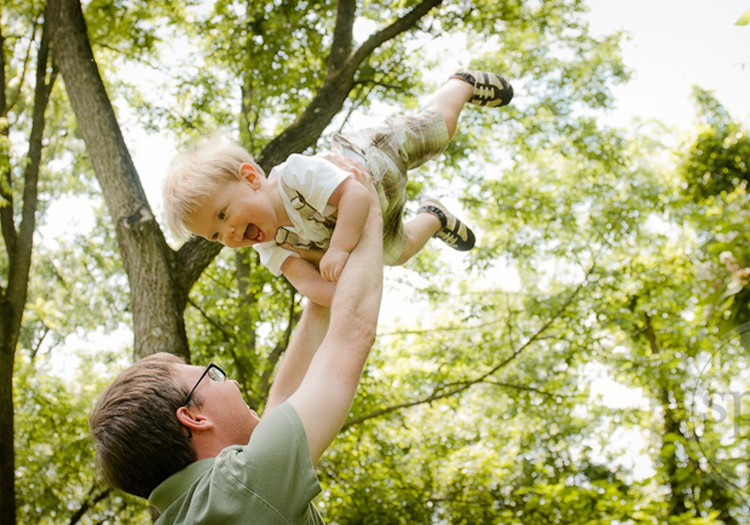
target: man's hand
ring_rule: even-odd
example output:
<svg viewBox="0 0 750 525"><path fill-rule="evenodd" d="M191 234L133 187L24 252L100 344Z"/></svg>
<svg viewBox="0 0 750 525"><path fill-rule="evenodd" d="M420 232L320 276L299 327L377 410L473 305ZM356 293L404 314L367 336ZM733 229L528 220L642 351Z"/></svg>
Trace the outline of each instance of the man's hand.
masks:
<svg viewBox="0 0 750 525"><path fill-rule="evenodd" d="M326 152L319 155L321 157L327 160L343 170L352 173L361 181L360 175L364 175L369 176L369 175L366 169L363 165L352 158L338 153Z"/></svg>
<svg viewBox="0 0 750 525"><path fill-rule="evenodd" d="M337 282L350 254L349 252L331 247L321 258L319 267L321 275L325 280L332 282Z"/></svg>

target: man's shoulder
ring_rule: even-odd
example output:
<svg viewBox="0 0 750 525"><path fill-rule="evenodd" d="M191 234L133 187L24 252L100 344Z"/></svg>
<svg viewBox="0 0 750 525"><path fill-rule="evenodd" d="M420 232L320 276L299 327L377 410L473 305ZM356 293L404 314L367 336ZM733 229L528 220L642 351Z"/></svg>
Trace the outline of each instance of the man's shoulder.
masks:
<svg viewBox="0 0 750 525"><path fill-rule="evenodd" d="M285 402L264 416L254 430L248 445L233 445L224 449L217 457L205 462L199 472L192 475L184 471L174 480L179 482L169 502L164 501L165 512L157 523L194 523L198 514L204 519L207 515L213 523L245 523L248 515L253 515L262 523L283 523L318 524L323 522L311 502L321 490L308 452L302 423L294 407ZM187 469L196 469L197 462Z"/></svg>
<svg viewBox="0 0 750 525"><path fill-rule="evenodd" d="M260 421L252 433L248 446L253 445L254 441L263 438L268 434L274 435L278 432L283 432L288 438L297 439L300 437L304 438L304 428L301 420L295 408L288 402L284 402L263 415Z"/></svg>

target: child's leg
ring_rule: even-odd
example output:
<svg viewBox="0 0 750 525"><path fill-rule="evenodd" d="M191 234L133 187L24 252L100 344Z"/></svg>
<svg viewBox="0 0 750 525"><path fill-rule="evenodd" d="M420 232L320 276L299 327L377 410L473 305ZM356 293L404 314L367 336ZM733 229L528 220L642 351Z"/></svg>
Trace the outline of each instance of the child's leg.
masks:
<svg viewBox="0 0 750 525"><path fill-rule="evenodd" d="M393 265L402 265L422 249L429 239L433 237L441 228L441 222L437 216L431 213L424 212L418 214L412 219L404 225L404 230L406 239L404 249L398 260L393 263Z"/></svg>
<svg viewBox="0 0 750 525"><path fill-rule="evenodd" d="M501 106L508 104L512 98L513 94L512 88L508 82L497 74L479 71L458 71L428 100L428 106L442 115L448 129L449 137L454 135L457 125L458 117L464 105L468 102L476 105Z"/></svg>
<svg viewBox="0 0 750 525"><path fill-rule="evenodd" d="M430 238L436 237L455 249L461 251L471 250L475 244L475 236L471 229L455 216L439 201L433 198L428 198L422 202L415 218L404 225L404 231L406 240L404 249L399 259L391 264L396 265L402 265L423 248Z"/></svg>
<svg viewBox="0 0 750 525"><path fill-rule="evenodd" d="M446 124L448 130L449 140L453 136L456 130L459 115L465 103L469 101L473 94L474 87L467 82L454 78L450 78L447 82L440 87L429 99L427 106L441 114Z"/></svg>

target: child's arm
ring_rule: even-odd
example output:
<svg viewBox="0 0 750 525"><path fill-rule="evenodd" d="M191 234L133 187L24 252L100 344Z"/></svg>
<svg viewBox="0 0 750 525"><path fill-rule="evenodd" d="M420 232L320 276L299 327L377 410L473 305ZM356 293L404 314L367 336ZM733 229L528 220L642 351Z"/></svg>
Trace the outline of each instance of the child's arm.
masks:
<svg viewBox="0 0 750 525"><path fill-rule="evenodd" d="M337 281L352 250L356 247L368 216L370 208L370 197L367 189L353 176L348 178L331 194L328 203L338 208L336 223L327 252L320 261L320 273L326 281Z"/></svg>
<svg viewBox="0 0 750 525"><path fill-rule="evenodd" d="M313 263L301 258L289 256L281 266L282 272L294 287L311 301L321 306L330 307L336 286L335 282L327 281L323 278Z"/></svg>

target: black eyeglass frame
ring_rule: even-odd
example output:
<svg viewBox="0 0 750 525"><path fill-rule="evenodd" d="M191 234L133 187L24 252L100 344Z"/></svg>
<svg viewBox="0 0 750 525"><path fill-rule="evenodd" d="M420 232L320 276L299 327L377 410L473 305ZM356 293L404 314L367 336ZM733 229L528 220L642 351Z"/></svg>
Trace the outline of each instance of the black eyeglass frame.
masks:
<svg viewBox="0 0 750 525"><path fill-rule="evenodd" d="M210 372L213 369L217 370L220 373L224 380L226 380L227 374L217 365L212 362L207 365L207 366L193 387L188 394L183 402L180 406L186 406L190 400L190 399L201 382Z"/></svg>

